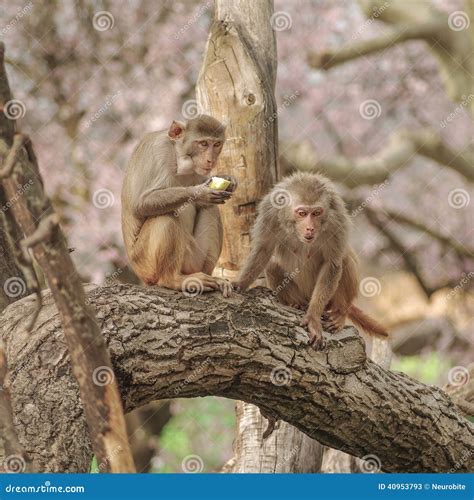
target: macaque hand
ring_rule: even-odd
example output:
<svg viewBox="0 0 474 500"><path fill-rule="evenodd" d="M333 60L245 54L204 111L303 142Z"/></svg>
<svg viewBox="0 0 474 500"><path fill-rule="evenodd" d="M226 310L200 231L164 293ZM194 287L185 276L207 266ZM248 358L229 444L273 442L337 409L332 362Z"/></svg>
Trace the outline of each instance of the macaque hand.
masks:
<svg viewBox="0 0 474 500"><path fill-rule="evenodd" d="M238 184L236 179L234 176L228 175L220 175L219 173L219 177L227 180L230 181L230 185L224 190L227 192L234 193L237 188Z"/></svg>
<svg viewBox="0 0 474 500"><path fill-rule="evenodd" d="M239 281L232 281L233 290L240 293L241 292L243 292L247 290L248 286L246 286L243 282Z"/></svg>
<svg viewBox="0 0 474 500"><path fill-rule="evenodd" d="M232 195L232 193L227 191L215 190L208 187L210 180L198 186L196 186L193 197L195 202L198 206L202 206L218 204L222 204L226 202Z"/></svg>
<svg viewBox="0 0 474 500"><path fill-rule="evenodd" d="M316 350L321 350L324 346L323 331L321 322L320 318L313 315L308 312L303 318L301 325L307 327L309 334L310 339L308 344Z"/></svg>

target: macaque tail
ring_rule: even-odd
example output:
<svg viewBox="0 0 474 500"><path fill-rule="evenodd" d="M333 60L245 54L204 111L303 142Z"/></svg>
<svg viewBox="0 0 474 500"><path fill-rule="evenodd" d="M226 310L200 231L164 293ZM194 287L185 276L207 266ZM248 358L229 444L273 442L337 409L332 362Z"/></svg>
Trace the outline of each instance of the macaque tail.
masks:
<svg viewBox="0 0 474 500"><path fill-rule="evenodd" d="M351 305L348 311L348 316L353 323L369 334L380 337L388 338L388 333L384 327L356 306Z"/></svg>

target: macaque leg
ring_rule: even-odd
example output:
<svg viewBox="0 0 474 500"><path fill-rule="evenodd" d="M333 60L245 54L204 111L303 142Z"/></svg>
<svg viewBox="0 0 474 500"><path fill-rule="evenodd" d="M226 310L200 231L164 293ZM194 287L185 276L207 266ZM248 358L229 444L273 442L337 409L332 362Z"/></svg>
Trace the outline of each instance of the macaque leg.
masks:
<svg viewBox="0 0 474 500"><path fill-rule="evenodd" d="M357 293L358 282L357 263L352 252L343 259L342 275L335 293L325 309L323 325L325 329L331 332L335 332L341 329L346 325L348 309L356 297Z"/></svg>
<svg viewBox="0 0 474 500"><path fill-rule="evenodd" d="M304 310L307 308L308 302L304 297L297 285L288 275L288 273L272 258L266 268L265 273L268 285L275 293L279 301L284 304L299 309Z"/></svg>
<svg viewBox="0 0 474 500"><path fill-rule="evenodd" d="M209 291L218 288L214 280L210 277L201 272L186 274L182 272L186 254L188 239L182 224L178 218L172 215L165 215L147 219L141 229L138 237L132 248L132 266L137 275L148 285L157 285L181 291L191 277L197 278L202 284L202 291Z"/></svg>
<svg viewBox="0 0 474 500"><path fill-rule="evenodd" d="M186 254L183 272L201 272L207 275L214 281L225 297L230 296L232 291L232 284L227 280L211 276L220 254L222 248L223 238L223 230L219 212L217 207L212 206L210 207L200 208L197 212L191 244L189 246Z"/></svg>

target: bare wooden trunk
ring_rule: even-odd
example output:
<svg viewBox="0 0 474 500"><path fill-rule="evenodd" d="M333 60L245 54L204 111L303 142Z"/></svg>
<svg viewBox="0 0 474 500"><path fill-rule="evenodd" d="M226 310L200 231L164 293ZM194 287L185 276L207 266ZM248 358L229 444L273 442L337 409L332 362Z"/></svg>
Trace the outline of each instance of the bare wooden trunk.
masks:
<svg viewBox="0 0 474 500"><path fill-rule="evenodd" d="M224 245L219 264L226 270L237 270L248 253L250 244L249 233L255 219L257 203L278 179L277 148L277 125L274 92L276 73L276 43L270 20L273 10L273 2L269 0L216 0L216 14L211 29L196 89L199 104L202 110L227 123L226 142L218 164L218 172L234 175L240 184L231 201L221 209L224 227Z"/></svg>
<svg viewBox="0 0 474 500"><path fill-rule="evenodd" d="M196 90L200 109L227 123L227 141L218 164L218 172L235 176L239 184L238 188L231 202L226 204L221 211L224 227L224 244L219 263L223 274L228 275L228 271L237 271L250 249L250 230L255 220L257 203L279 178L277 113L274 94L277 64L275 32L272 28L273 0L215 0L215 19L212 25ZM282 467L289 473L298 460L287 460L288 453L294 453L296 442L309 442L304 448L311 451L316 444L297 430L285 424L265 443L261 443L261 434L249 431L241 435L239 426L235 461L241 472L272 472ZM262 425L262 418L257 408L244 404L237 419L244 418L247 431L260 429ZM311 455L306 462L315 463ZM258 458L253 454L259 448Z"/></svg>

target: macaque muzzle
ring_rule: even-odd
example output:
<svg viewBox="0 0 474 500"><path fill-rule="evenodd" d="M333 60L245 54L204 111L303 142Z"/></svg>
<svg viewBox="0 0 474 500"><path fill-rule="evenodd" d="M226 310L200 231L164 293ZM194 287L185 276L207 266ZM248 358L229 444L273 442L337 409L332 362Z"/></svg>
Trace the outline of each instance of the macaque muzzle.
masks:
<svg viewBox="0 0 474 500"><path fill-rule="evenodd" d="M209 188L217 190L225 190L230 186L231 182L230 180L214 176L214 177L211 178L211 183L209 184Z"/></svg>

